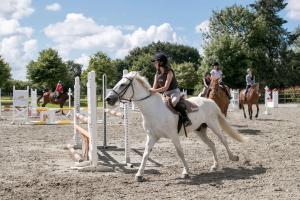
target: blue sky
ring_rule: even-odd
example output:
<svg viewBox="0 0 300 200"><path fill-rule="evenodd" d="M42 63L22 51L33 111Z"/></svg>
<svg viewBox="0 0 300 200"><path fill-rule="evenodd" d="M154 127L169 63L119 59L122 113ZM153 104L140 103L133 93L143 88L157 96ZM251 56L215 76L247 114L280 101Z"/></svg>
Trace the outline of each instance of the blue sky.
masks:
<svg viewBox="0 0 300 200"><path fill-rule="evenodd" d="M31 59L36 59L40 50L51 47L57 49L64 60L71 59L86 66L89 60L89 56L99 50L103 51L113 58L122 58L127 55L128 51L138 46L144 46L154 41L165 41L189 45L201 50L201 33L198 31L200 26L202 31L207 25L207 21L211 15L213 10L219 10L223 8L234 4L243 5L248 5L255 0L147 0L111 0L107 1L101 0L1 0L0 15L0 53L12 67L13 78L24 80L26 76L26 65ZM300 7L299 0L287 0L289 6L279 14L289 22L285 26L288 30L292 31L300 24Z"/></svg>

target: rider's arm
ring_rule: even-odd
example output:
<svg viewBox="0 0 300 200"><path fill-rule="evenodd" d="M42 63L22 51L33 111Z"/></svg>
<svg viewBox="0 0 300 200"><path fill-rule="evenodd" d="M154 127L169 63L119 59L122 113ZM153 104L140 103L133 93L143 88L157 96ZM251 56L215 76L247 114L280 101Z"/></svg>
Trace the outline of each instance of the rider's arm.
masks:
<svg viewBox="0 0 300 200"><path fill-rule="evenodd" d="M157 74L155 74L153 85L153 89L157 89L158 86L157 81Z"/></svg>
<svg viewBox="0 0 300 200"><path fill-rule="evenodd" d="M171 70L170 70L167 75L167 78L164 86L156 89L153 91L158 92L163 92L167 91L169 87L173 77L173 74Z"/></svg>
<svg viewBox="0 0 300 200"><path fill-rule="evenodd" d="M205 87L208 87L207 83L206 85L206 80L207 79L203 78L203 83Z"/></svg>

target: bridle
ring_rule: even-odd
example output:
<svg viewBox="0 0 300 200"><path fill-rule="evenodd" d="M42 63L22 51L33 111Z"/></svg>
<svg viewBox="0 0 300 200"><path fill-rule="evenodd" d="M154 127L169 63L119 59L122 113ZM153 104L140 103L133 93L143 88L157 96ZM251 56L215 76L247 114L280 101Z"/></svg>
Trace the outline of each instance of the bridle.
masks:
<svg viewBox="0 0 300 200"><path fill-rule="evenodd" d="M133 98L134 96L134 88L132 82L133 84L133 79L132 79L125 77L123 77L129 80L130 82L129 84L120 91L120 93L116 92L113 88L112 91L113 92L118 96L119 101L123 103L123 102L140 101L144 100L150 97L151 96L151 92L149 90L149 95L148 95L145 97L139 99L135 99ZM127 91L130 86L131 86L133 92L131 97L129 99L123 98L124 95Z"/></svg>

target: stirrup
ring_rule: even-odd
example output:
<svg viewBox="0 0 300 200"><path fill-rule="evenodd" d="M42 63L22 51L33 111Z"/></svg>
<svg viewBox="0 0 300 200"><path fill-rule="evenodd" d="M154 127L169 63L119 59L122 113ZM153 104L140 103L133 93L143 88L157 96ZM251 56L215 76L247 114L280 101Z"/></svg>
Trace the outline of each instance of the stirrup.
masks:
<svg viewBox="0 0 300 200"><path fill-rule="evenodd" d="M192 125L192 124L191 120L187 118L184 122L185 123L183 123L185 127L190 126L188 125Z"/></svg>

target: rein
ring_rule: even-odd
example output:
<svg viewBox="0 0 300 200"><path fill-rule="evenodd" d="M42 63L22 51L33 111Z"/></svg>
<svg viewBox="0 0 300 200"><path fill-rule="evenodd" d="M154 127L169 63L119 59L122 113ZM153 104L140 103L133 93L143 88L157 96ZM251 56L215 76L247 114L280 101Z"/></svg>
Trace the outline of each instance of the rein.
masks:
<svg viewBox="0 0 300 200"><path fill-rule="evenodd" d="M119 101L122 102L140 101L144 100L150 97L151 96L151 92L148 93L150 94L145 97L143 97L139 99L135 99L133 98L134 96L134 88L132 84L133 83L133 79L128 79L130 78L124 77L130 81L130 82L123 90L122 89L120 93L117 93L113 88L112 90L118 97ZM124 95L130 86L131 86L133 92L132 96L128 99L123 98Z"/></svg>

